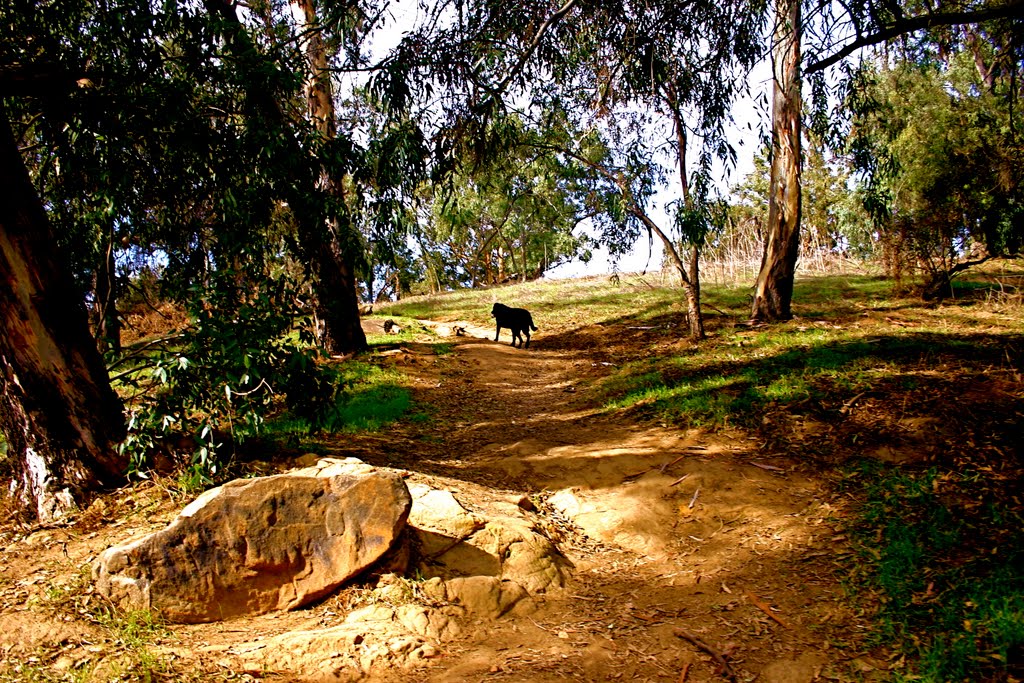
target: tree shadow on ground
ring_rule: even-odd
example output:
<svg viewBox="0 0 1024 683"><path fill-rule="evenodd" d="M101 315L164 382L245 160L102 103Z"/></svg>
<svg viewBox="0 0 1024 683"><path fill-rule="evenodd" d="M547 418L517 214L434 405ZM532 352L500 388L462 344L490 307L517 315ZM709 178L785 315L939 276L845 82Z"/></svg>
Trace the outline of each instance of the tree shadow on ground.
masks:
<svg viewBox="0 0 1024 683"><path fill-rule="evenodd" d="M657 359L622 376L614 367L649 354L652 343L679 343L671 325L679 319L668 314L635 326L636 317L542 337L534 350L508 352L504 379L493 384L472 379L473 373L457 366L442 372L443 382L418 387L416 400L429 411L453 413L462 426L432 431L429 418L421 431L410 425L398 428L393 444L374 436L374 446L382 456L453 464L451 475L471 475L469 463L481 447L497 452L540 434L556 435L580 420L615 422L614 413L603 412L608 401L616 402L627 422L713 430L740 428L765 454L805 459L832 465L863 455L907 463L986 466L1019 469L1024 459L1019 434L1024 432L1024 401L1019 392L1024 335L918 333L870 334L850 339L814 342L772 352L765 348L742 348L709 364L687 364L685 353ZM563 359L567 367L576 363L562 389L535 387L537 373L528 366L539 354ZM512 381L520 371L528 380ZM602 336L608 343L588 342Z"/></svg>

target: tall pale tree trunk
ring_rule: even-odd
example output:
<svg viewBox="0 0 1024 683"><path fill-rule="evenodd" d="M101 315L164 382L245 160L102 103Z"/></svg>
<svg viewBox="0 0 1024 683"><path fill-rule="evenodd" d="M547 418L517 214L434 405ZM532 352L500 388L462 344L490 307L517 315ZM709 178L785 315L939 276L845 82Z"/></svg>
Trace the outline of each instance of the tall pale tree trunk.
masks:
<svg viewBox="0 0 1024 683"><path fill-rule="evenodd" d="M127 464L114 447L126 435L122 404L111 388L107 372L89 330L86 310L67 270L61 267L54 253L52 229L28 175L7 118L7 113L0 99L0 187L4 187L5 199L0 204L0 335L0 430L6 440L14 477L10 489L24 505L30 516L39 521L50 521L87 502L90 494L101 486L115 483L122 478Z"/></svg>
<svg viewBox="0 0 1024 683"><path fill-rule="evenodd" d="M336 209L334 214L325 217L327 239L320 244L308 244L306 248L316 250L322 284L318 296L317 316L324 324L320 334L326 348L335 353L357 352L366 349L368 345L359 321L359 301L353 251L358 240L343 209ZM302 33L310 69L306 89L308 113L322 139L321 146L326 149L337 134L334 102L328 51L317 13L315 0L294 0L303 20ZM326 168L321 165L318 182L320 190L332 198L336 207L344 206L344 193L340 177L332 177Z"/></svg>
<svg viewBox="0 0 1024 683"><path fill-rule="evenodd" d="M800 0L777 0L776 21L773 42L773 110L772 161L770 179L769 213L764 254L756 285L751 318L756 321L772 321L787 320L792 317L791 306L795 272L799 249L799 234L801 215L801 145Z"/></svg>
<svg viewBox="0 0 1024 683"><path fill-rule="evenodd" d="M359 247L344 215L340 213L329 215L317 199L322 193L320 174L310 169L320 166L298 144L292 127L265 76L268 65L239 19L232 0L203 0L208 12L220 20L227 46L247 82L248 114L270 129L277 137L270 151L275 155L275 162L288 169L294 182L285 184L281 191L297 219L299 247L312 276L321 346L333 355L360 352L368 346L359 321L358 298L352 256Z"/></svg>

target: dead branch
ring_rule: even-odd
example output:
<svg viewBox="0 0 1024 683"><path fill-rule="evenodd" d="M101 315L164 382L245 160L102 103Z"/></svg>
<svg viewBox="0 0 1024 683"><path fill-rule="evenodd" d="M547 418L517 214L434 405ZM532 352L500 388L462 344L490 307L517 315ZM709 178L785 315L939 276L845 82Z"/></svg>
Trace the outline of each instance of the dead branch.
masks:
<svg viewBox="0 0 1024 683"><path fill-rule="evenodd" d="M751 601L751 602L773 620L786 629L792 628L786 622L772 612L769 606L758 598L757 596L748 590L744 591Z"/></svg>
<svg viewBox="0 0 1024 683"><path fill-rule="evenodd" d="M759 463L758 462L750 461L750 464L754 466L766 470L771 471L786 472L785 468L780 467L772 465Z"/></svg>
<svg viewBox="0 0 1024 683"><path fill-rule="evenodd" d="M688 456L684 455L678 457L670 462L667 462L660 467L660 472L663 473L667 470L666 469L674 465L687 457Z"/></svg>
<svg viewBox="0 0 1024 683"><path fill-rule="evenodd" d="M705 643L694 635L684 629L676 627L672 630L676 636L689 641L697 647L712 657L720 666L722 675L728 680L736 682L737 676L726 659L724 655Z"/></svg>

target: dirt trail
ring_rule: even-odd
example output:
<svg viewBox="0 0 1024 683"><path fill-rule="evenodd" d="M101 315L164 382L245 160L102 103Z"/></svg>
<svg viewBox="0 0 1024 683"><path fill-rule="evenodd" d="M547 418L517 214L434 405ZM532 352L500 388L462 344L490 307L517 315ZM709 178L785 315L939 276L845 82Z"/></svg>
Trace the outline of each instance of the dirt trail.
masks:
<svg viewBox="0 0 1024 683"><path fill-rule="evenodd" d="M684 630L727 659L738 680L778 681L849 680L846 673L864 675L885 666L858 653L837 651L831 643L848 642L859 625L842 601L832 552L842 541L835 522L840 504L821 482L792 463L759 459L755 443L725 436L632 423L602 414L589 403L586 390L592 380L611 371L609 364L580 349L547 349L542 339L525 351L484 338L489 331L469 328L448 358L419 355L414 347L397 357L419 381L419 399L433 406L434 448L402 463L407 467L533 496L548 521L547 532L576 566L575 579L565 596L553 596L531 617L480 624L475 638L448 652L432 669L412 675L408 680L450 681L645 680L723 681L723 670L716 658L680 634ZM378 454L384 461L410 457L404 440ZM406 434L422 445L425 434Z"/></svg>
<svg viewBox="0 0 1024 683"><path fill-rule="evenodd" d="M375 671L372 681L715 681L728 680L798 683L820 680L870 680L885 663L843 646L856 641L863 625L842 599L834 556L844 551L837 521L843 506L817 477L798 463L759 458L757 444L738 437L639 424L598 411L590 394L592 381L613 371L608 348L588 346L582 333L577 346L539 337L528 351L493 342L490 331L464 325L467 334L452 338L453 353L436 356L430 344L408 343L383 356L413 379L416 402L431 407L427 421L406 420L379 433L338 437L325 444L329 455L351 456L455 487L461 502L472 509L472 492L480 487L514 496L528 495L537 507L537 523L576 567L566 591L542 597L535 613L469 624L464 641L439 643L439 655L419 669ZM0 653L8 672L21 665L53 675L23 680L57 680L99 660L107 681L119 677L117 669L102 666L124 642L114 643L92 619L87 567L101 550L132 535L162 528L187 501L170 496L159 484L150 484L103 498L70 528L41 529L28 536L6 533L0 588ZM155 648L178 680L240 680L218 659L241 643L292 631L328 626L342 618L352 596L342 593L308 609L223 623L176 627ZM268 467L287 469L289 462L273 462Z"/></svg>

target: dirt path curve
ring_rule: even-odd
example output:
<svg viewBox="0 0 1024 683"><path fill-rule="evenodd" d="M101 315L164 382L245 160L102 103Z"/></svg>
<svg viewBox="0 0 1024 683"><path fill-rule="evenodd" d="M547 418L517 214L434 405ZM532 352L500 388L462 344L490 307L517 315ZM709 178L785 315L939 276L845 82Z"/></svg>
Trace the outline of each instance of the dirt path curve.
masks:
<svg viewBox="0 0 1024 683"><path fill-rule="evenodd" d="M801 462L767 460L743 436L679 430L600 410L593 388L632 348L629 327L585 326L569 333L541 332L528 351L493 342L492 331L465 325L467 335L450 338L452 352L436 355L436 338L402 345L381 355L411 379L417 406L428 406L425 419L406 419L374 434L340 435L322 444L328 455L356 456L371 464L406 470L411 480L450 489L466 508L498 496L531 501L533 522L576 567L566 589L538 597L534 612L464 624L462 641L441 641L426 665L408 669L374 669L369 680L385 682L447 682L664 681L672 683L731 680L770 683L871 680L885 664L850 648L863 624L841 598L835 555L843 550L838 521L844 504ZM197 681L255 680L239 671L235 657L282 637L334 626L373 591L356 584L310 608L230 621L155 629L155 640L144 646L102 624L105 612L88 576L91 563L105 547L165 527L188 501L172 487L153 480L103 495L70 526L0 530L0 680L143 680L150 674L124 670L147 660L161 679ZM260 465L269 472L294 468L293 454L276 452ZM620 340L618 347L593 341Z"/></svg>
<svg viewBox="0 0 1024 683"><path fill-rule="evenodd" d="M609 363L584 349L546 348L542 341L525 351L491 340L489 331L469 328L449 356L435 357L410 346L393 358L417 379L417 399L433 408L425 427L404 427L386 436L376 453L359 456L412 469L533 496L550 536L577 568L566 595L549 597L534 615L478 624L474 637L450 650L430 669L386 680L463 681L713 681L729 679L798 683L815 680L846 680L852 670L863 679L882 664L833 648L832 642L847 641L857 621L842 603L831 550L837 541L837 502L819 480L793 463L759 460L754 443L693 431L633 423L596 410L588 388L594 378L609 372Z"/></svg>

